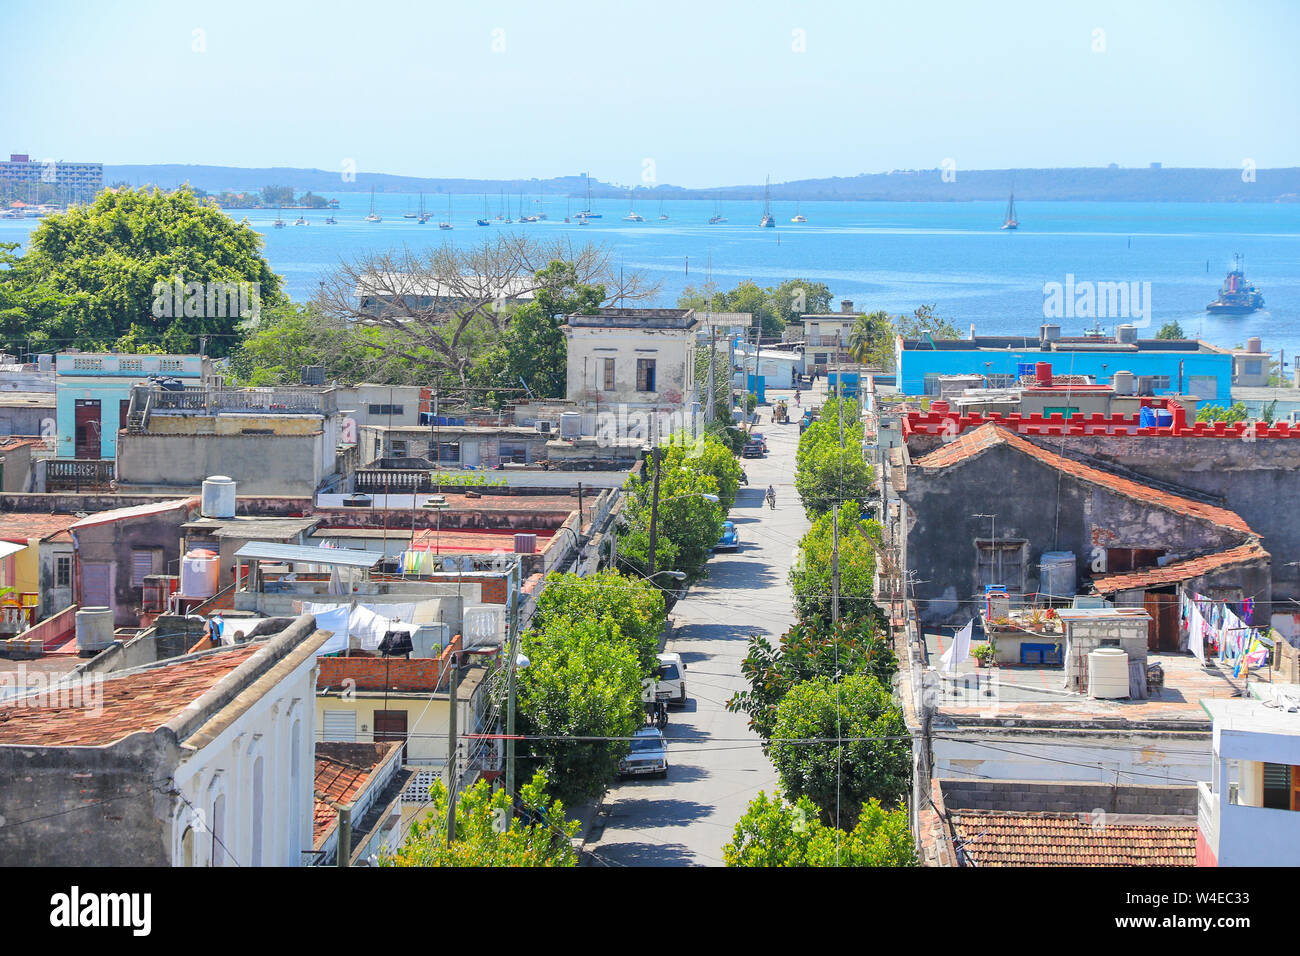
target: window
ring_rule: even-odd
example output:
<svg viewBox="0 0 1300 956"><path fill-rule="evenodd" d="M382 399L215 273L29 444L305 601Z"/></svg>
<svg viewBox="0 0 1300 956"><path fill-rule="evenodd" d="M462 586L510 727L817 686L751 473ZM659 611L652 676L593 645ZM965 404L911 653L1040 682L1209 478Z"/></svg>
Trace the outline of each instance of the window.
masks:
<svg viewBox="0 0 1300 956"><path fill-rule="evenodd" d="M432 456L437 463L450 463L455 464L460 462L461 458L461 450L459 442L442 442L437 444L430 450L434 453Z"/></svg>
<svg viewBox="0 0 1300 956"><path fill-rule="evenodd" d="M604 390L608 391L612 391L616 388L615 381L615 360L612 358L607 358L603 359L604 365L603 372Z"/></svg>
<svg viewBox="0 0 1300 956"><path fill-rule="evenodd" d="M501 443L499 447L499 458L501 462L527 463L527 446L522 444L515 444Z"/></svg>
<svg viewBox="0 0 1300 956"><path fill-rule="evenodd" d="M405 407L401 404L368 404L368 414L372 416L402 415Z"/></svg>
<svg viewBox="0 0 1300 956"><path fill-rule="evenodd" d="M1024 551L1026 542L1019 540L996 540L981 539L976 541L977 557L978 593L982 594L985 587L992 585L1005 585L1009 592L1024 592Z"/></svg>
<svg viewBox="0 0 1300 956"><path fill-rule="evenodd" d="M55 568L55 587L60 588L71 587L72 575L72 556L68 555L56 557Z"/></svg>
<svg viewBox="0 0 1300 956"><path fill-rule="evenodd" d="M406 440L394 441L390 442L391 457L399 458L403 458L407 456L408 448L408 444Z"/></svg>
<svg viewBox="0 0 1300 956"><path fill-rule="evenodd" d="M1005 373L992 373L984 376L987 382L988 388L1009 388L1014 387L1017 383L1016 376Z"/></svg>
<svg viewBox="0 0 1300 956"><path fill-rule="evenodd" d="M1263 767L1263 796L1262 805L1267 808L1286 810L1294 809L1292 798L1293 790L1292 779L1297 769L1289 765L1264 762Z"/></svg>
<svg viewBox="0 0 1300 956"><path fill-rule="evenodd" d="M1169 376L1142 376L1145 378L1149 378L1152 389L1169 389L1171 386L1171 380Z"/></svg>
<svg viewBox="0 0 1300 956"><path fill-rule="evenodd" d="M133 548L131 566L131 587L143 587L145 576L160 573L162 564L162 548Z"/></svg>
<svg viewBox="0 0 1300 956"><path fill-rule="evenodd" d="M356 722L356 712L352 710L334 710L328 709L323 711L323 730L322 739L326 741L355 742L357 729Z"/></svg>
<svg viewBox="0 0 1300 956"><path fill-rule="evenodd" d="M1079 408L1071 406L1046 406L1044 409L1044 416L1049 417L1055 414L1059 414L1068 419L1073 415L1079 413Z"/></svg>
<svg viewBox="0 0 1300 956"><path fill-rule="evenodd" d="M637 359L637 391L646 392L655 392L655 373L656 359Z"/></svg>

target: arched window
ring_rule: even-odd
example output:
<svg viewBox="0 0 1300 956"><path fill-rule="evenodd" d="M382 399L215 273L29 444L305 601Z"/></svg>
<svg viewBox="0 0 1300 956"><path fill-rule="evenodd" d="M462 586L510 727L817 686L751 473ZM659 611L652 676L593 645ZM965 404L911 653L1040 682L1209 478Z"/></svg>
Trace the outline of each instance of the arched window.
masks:
<svg viewBox="0 0 1300 956"><path fill-rule="evenodd" d="M184 867L193 867L195 864L195 832L193 826L186 826L181 838L181 854L180 865Z"/></svg>
<svg viewBox="0 0 1300 956"><path fill-rule="evenodd" d="M225 831L225 795L223 790L216 790L211 805L210 819L211 837L210 866L226 866Z"/></svg>

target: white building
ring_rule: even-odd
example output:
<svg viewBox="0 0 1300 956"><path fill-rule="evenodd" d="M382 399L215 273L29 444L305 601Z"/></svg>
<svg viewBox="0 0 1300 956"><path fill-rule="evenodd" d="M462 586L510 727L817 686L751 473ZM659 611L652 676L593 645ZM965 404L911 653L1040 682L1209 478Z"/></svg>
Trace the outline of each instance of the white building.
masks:
<svg viewBox="0 0 1300 956"><path fill-rule="evenodd" d="M330 636L305 615L268 639L196 651L174 658L106 674L90 668L7 704L8 719L0 723L0 814L9 820L36 818L34 825L0 828L0 859L41 865L178 866L303 866L313 843L314 705L318 649Z"/></svg>
<svg viewBox="0 0 1300 956"><path fill-rule="evenodd" d="M1210 783L1199 782L1197 864L1203 866L1294 866L1300 863L1300 685L1252 685L1256 697L1205 699L1201 704L1213 719L1213 775Z"/></svg>
<svg viewBox="0 0 1300 956"><path fill-rule="evenodd" d="M589 315L570 315L563 329L567 342L567 398L578 406L585 434L596 434L597 422L611 416L619 421L618 434L626 435L648 416L675 416L684 421L691 415L698 396L695 375L695 338L704 321L693 310L612 308Z"/></svg>

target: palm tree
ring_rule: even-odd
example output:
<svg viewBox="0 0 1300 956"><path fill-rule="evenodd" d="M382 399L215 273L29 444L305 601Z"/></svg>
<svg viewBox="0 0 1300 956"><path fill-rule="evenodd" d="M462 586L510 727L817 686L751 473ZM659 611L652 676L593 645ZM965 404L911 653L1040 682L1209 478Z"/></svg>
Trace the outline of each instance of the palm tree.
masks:
<svg viewBox="0 0 1300 956"><path fill-rule="evenodd" d="M866 364L871 355L882 341L888 338L893 329L893 324L888 313L882 310L859 316L850 331L848 342L848 352L853 361L859 364Z"/></svg>

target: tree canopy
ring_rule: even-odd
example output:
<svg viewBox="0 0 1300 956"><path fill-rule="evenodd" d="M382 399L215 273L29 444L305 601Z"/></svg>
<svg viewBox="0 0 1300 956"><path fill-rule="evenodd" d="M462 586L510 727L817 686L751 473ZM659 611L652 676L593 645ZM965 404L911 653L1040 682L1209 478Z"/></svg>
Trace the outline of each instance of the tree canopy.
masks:
<svg viewBox="0 0 1300 956"><path fill-rule="evenodd" d="M877 521L861 517L858 504L850 501L840 505L838 520L839 528L840 606L842 617L880 619L882 614L874 601L874 572L883 529ZM832 560L834 540L834 518L830 512L817 516L799 544L798 559L790 571L790 580L794 591L796 611L801 620L829 620L832 613Z"/></svg>
<svg viewBox="0 0 1300 956"><path fill-rule="evenodd" d="M845 832L821 823L816 805L805 796L790 804L777 795L770 798L761 790L736 826L732 841L724 847L724 860L728 867L903 867L918 865L906 809L886 810L875 798L863 804L857 813L857 822L851 831Z"/></svg>
<svg viewBox="0 0 1300 956"><path fill-rule="evenodd" d="M584 577L573 573L548 575L533 617L533 628L546 630L558 621L605 620L612 623L619 638L637 653L643 672L648 674L655 665L659 639L667 615L662 590L643 579L621 574L611 569Z"/></svg>
<svg viewBox="0 0 1300 956"><path fill-rule="evenodd" d="M29 249L4 276L0 300L6 315L6 337L12 338L15 310L26 310L24 339L30 338L32 350L73 348L108 351L120 340L181 352L197 350L200 336L208 336L207 353L223 357L241 341L243 323L260 309L283 302L282 283L262 254L263 238L245 222L237 223L210 201L199 201L186 186L174 192L148 189L103 192L90 206L73 206L65 213L44 218L31 235ZM244 290L245 315L239 315L238 300L210 293L218 284Z"/></svg>

